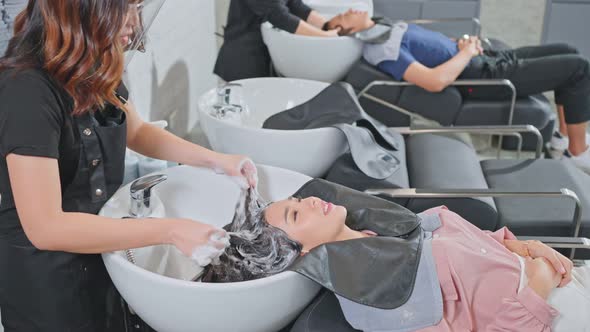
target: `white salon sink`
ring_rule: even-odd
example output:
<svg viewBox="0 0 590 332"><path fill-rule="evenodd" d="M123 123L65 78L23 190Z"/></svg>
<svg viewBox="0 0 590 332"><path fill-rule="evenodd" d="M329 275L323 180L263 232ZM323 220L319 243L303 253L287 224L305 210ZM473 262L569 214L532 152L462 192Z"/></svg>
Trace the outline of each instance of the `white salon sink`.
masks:
<svg viewBox="0 0 590 332"><path fill-rule="evenodd" d="M269 51L275 71L281 76L329 82L336 82L342 80L362 55L363 42L351 37L312 37L293 34L273 27L270 23L266 22L261 27L263 39ZM366 11L373 16L373 0L305 0L306 4L328 19L350 9Z"/></svg>
<svg viewBox="0 0 590 332"><path fill-rule="evenodd" d="M249 155L255 162L290 169L314 177L322 177L334 162L348 148L344 135L337 129L331 127L305 130L275 130L262 128L263 122L270 116L306 102L328 86L327 83L306 80L282 78L257 78L232 82L241 85L242 103L248 106L250 114L237 121L219 119L212 115L214 105L218 102L216 89L210 90L199 99L200 124L214 150L226 153Z"/></svg>
<svg viewBox="0 0 590 332"><path fill-rule="evenodd" d="M319 291L319 286L308 279L293 272L285 272L263 279L237 283L215 284L187 281L195 272L201 270L171 246L154 246L135 250L137 266L127 261L123 252L103 254L103 259L113 281L120 293L141 318L159 332L192 332L196 331L219 332L276 332L296 317ZM207 169L179 166L161 172L168 175L168 180L158 185L154 190L163 203L167 217L191 218L222 227L231 221L240 189L231 179ZM259 166L260 179L259 190L263 197L273 200L283 199L292 194L311 178L291 171L267 166ZM104 207L100 214L105 216L120 217L127 215L129 203L129 186L123 186ZM166 258L187 266L167 277L153 272L157 268L166 265Z"/></svg>
<svg viewBox="0 0 590 332"><path fill-rule="evenodd" d="M273 27L270 23L266 22L261 27L263 39L269 51L275 71L281 76L292 78L297 78L327 82L334 82L342 80L362 55L363 42L351 37L315 37L296 35Z"/></svg>

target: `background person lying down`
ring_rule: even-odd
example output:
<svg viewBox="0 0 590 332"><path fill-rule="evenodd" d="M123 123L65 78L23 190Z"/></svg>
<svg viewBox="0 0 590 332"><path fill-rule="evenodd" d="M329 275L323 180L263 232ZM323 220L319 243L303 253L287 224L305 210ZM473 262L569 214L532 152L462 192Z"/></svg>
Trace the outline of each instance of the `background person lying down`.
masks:
<svg viewBox="0 0 590 332"><path fill-rule="evenodd" d="M399 81L403 80L414 84L430 92L440 92L458 79L509 79L516 89L518 96L528 96L550 91L554 92L559 118L559 130L551 142L552 149L568 152L564 154L579 168L590 174L590 136L586 132L587 123L590 119L590 62L573 47L566 44L553 44L529 46L505 50L483 50L479 38L475 36L453 40L442 34L414 24L397 23L386 40L373 41L365 44L363 56L370 64ZM339 29L340 34L347 35L379 28L383 19L377 18L371 19L366 12L348 11L333 18L325 24L325 29ZM490 94L489 99L499 98Z"/></svg>
<svg viewBox="0 0 590 332"><path fill-rule="evenodd" d="M437 215L440 221L440 227L434 231L431 240L433 255L443 300L443 319L436 325L419 331L583 331L590 323L587 313L590 312L590 267L573 267L572 261L538 241L519 241L506 227L495 232L483 231L444 207L427 210L424 215ZM231 231L241 230L243 238L232 237L232 244L221 260L222 264L206 268L202 282L238 282L264 277L286 270L297 258L326 243L380 236L369 230L358 232L345 225L345 220L348 212L345 207L326 202L316 197L302 199L293 197L266 205L254 198L238 205L236 216L247 212L246 219L234 217L234 222L225 228ZM391 329L395 328L395 322L391 321Z"/></svg>

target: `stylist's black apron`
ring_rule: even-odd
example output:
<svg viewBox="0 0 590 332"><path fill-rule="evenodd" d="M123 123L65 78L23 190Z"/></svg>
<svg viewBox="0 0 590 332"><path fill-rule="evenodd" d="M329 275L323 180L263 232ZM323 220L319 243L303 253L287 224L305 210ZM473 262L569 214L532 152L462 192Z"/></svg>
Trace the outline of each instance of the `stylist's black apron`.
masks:
<svg viewBox="0 0 590 332"><path fill-rule="evenodd" d="M12 289L6 289L3 297L10 300L2 307L2 317L6 332L79 332L126 332L124 305L112 283L100 255L96 254L88 255L38 250L29 241L23 231L16 235L0 241L0 261L14 262L8 271L0 271L0 280L6 285L11 285ZM105 119L107 123L100 123L89 113L74 118L73 125L77 127L81 138L80 155L77 174L71 184L62 190L63 208L65 212L76 212L97 214L106 201L112 196L122 183L124 172L124 160L126 144L126 127L125 114L116 108L113 113L118 116Z"/></svg>

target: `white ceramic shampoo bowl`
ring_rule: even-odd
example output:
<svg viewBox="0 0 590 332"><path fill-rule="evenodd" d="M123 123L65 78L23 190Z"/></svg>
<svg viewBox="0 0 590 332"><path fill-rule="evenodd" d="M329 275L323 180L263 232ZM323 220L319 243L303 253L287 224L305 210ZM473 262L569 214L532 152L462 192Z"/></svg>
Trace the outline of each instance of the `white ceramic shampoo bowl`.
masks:
<svg viewBox="0 0 590 332"><path fill-rule="evenodd" d="M293 170L314 177L322 177L334 162L348 148L344 135L338 130L334 128L322 128L306 130L280 130L262 129L263 122L270 116L306 102L329 85L321 82L296 79L278 78L258 78L232 82L242 85L243 102L248 106L251 113L240 122L219 119L211 115L214 106L218 101L215 89L211 90L203 95L199 100L200 124L214 150L226 153L241 154L251 157L255 162Z"/></svg>
<svg viewBox="0 0 590 332"><path fill-rule="evenodd" d="M319 291L319 285L293 272L285 272L263 279L238 283L214 284L187 281L163 276L144 269L163 265L161 252L167 252L168 256L182 262L184 257L174 248L169 247L163 251L161 245L134 250L138 266L127 261L123 252L103 254L103 260L115 285L124 298L143 320L159 332L192 332L196 331L219 332L276 332L296 317ZM231 221L240 189L231 179L207 169L179 166L162 171L169 178L154 189L164 204L167 217L191 218L222 227ZM286 198L311 178L291 171L265 166L259 166L259 192L267 199L276 200ZM104 216L121 217L127 213L129 200L129 185L121 188L99 213ZM182 279L199 270L189 260L185 260L184 275L175 276Z"/></svg>
<svg viewBox="0 0 590 332"><path fill-rule="evenodd" d="M267 22L261 25L262 36L270 54L274 68L280 75L285 77L306 79L327 82L334 82L342 80L352 67L362 56L363 42L351 37L311 37L292 34L274 27Z"/></svg>

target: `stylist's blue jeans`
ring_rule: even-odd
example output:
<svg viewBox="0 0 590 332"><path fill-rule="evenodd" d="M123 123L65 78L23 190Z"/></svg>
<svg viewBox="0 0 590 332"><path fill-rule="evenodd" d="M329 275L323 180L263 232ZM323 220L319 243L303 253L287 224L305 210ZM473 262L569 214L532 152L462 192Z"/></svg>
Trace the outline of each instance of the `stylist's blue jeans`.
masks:
<svg viewBox="0 0 590 332"><path fill-rule="evenodd" d="M484 55L474 58L471 63L459 77L465 79L485 78L492 79L508 79L513 83L519 96L527 96L549 91L554 91L556 104L564 106L565 119L567 124L575 124L590 121L590 63L584 56L580 55L576 49L566 44L551 44L545 45L519 48L510 50L493 51L486 51Z"/></svg>

